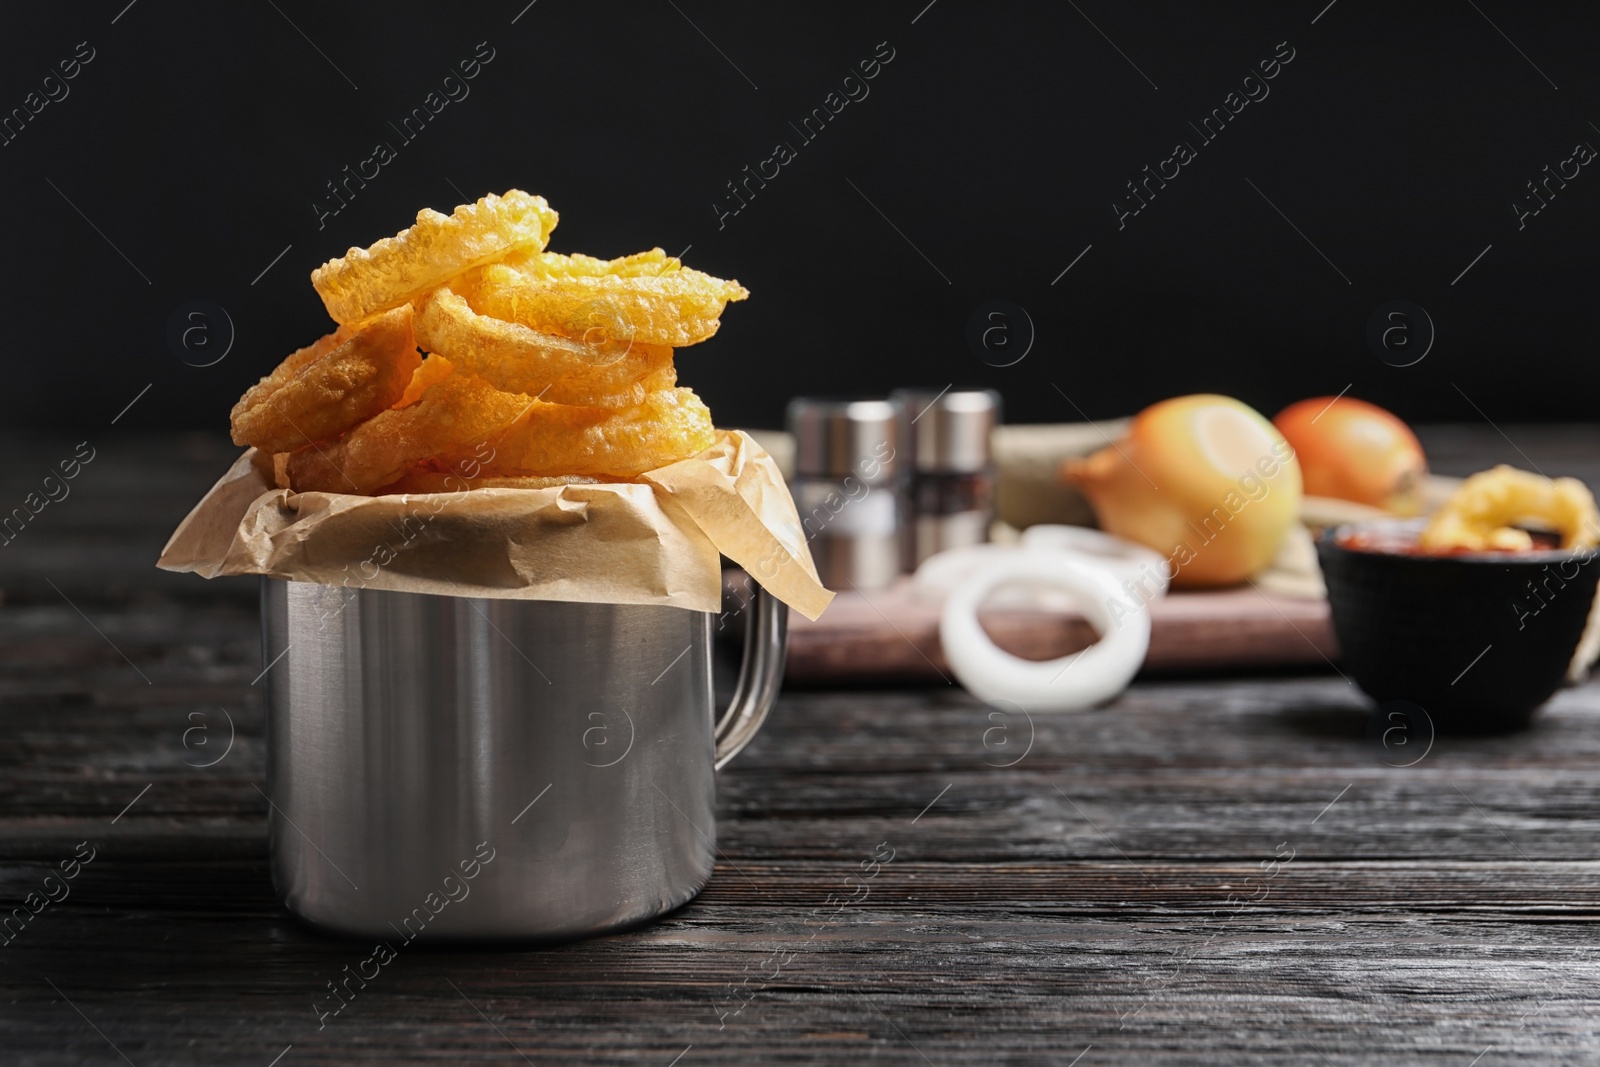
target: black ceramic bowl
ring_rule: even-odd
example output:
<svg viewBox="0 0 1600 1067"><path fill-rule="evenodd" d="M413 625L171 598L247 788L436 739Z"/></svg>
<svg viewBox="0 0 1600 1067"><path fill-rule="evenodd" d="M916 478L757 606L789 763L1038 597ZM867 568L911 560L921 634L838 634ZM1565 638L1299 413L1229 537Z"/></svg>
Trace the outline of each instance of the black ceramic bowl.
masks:
<svg viewBox="0 0 1600 1067"><path fill-rule="evenodd" d="M1421 529L1420 521L1382 520L1327 529L1318 537L1318 552L1345 669L1375 701L1407 700L1424 709L1438 731L1517 729L1561 686L1593 605L1600 569L1592 553L1555 551L1434 556L1353 548L1339 542L1349 533L1361 534L1381 543L1410 541Z"/></svg>

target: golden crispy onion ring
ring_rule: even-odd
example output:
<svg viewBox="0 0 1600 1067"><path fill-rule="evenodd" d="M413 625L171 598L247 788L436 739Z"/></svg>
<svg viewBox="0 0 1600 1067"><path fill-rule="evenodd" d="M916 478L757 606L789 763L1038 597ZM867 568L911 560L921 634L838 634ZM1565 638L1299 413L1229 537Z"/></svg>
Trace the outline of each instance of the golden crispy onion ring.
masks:
<svg viewBox="0 0 1600 1067"><path fill-rule="evenodd" d="M529 397L497 390L476 375L455 371L427 389L409 406L383 411L336 440L302 449L290 456L287 472L294 490L364 494L394 482L413 464L442 454L470 452L538 402Z"/></svg>
<svg viewBox="0 0 1600 1067"><path fill-rule="evenodd" d="M681 347L699 343L716 333L726 303L745 299L749 292L737 283L680 267L658 249L612 262L544 253L519 257L519 264L497 263L483 268L476 292L471 297L473 308L483 314L538 330L598 344L623 342Z"/></svg>
<svg viewBox="0 0 1600 1067"><path fill-rule="evenodd" d="M484 476L523 476L580 475L624 480L697 454L714 443L715 432L708 409L690 389L680 388L650 393L642 405L617 411L537 403L489 440L495 455Z"/></svg>
<svg viewBox="0 0 1600 1067"><path fill-rule="evenodd" d="M399 408L406 407L417 402L425 391L440 382L455 370L448 360L440 356L428 356L422 360L421 365L417 367L403 393L392 407Z"/></svg>
<svg viewBox="0 0 1600 1067"><path fill-rule="evenodd" d="M642 402L647 392L671 388L676 380L671 348L658 345L620 343L591 346L583 341L542 333L521 325L478 314L451 286L442 286L426 295L418 305L417 332L422 347L447 357L459 369L478 375L500 390L537 397L549 403L612 408L632 407Z"/></svg>
<svg viewBox="0 0 1600 1067"><path fill-rule="evenodd" d="M1422 548L1434 551L1461 549L1472 551L1526 551L1534 547L1531 535L1513 524L1527 522L1549 527L1562 533L1562 550L1593 549L1600 541L1600 517L1593 495L1581 481L1568 477L1554 479L1502 465L1469 476L1428 523L1419 539Z"/></svg>
<svg viewBox="0 0 1600 1067"><path fill-rule="evenodd" d="M627 277L653 277L681 270L681 260L668 256L658 247L648 251L610 260L604 260L578 253L566 254L520 250L507 256L503 261L507 266L532 279L552 281L576 277L597 277L607 275Z"/></svg>
<svg viewBox="0 0 1600 1067"><path fill-rule="evenodd" d="M352 247L344 257L327 262L312 272L311 281L333 319L344 324L402 305L460 273L495 261L520 248L543 249L559 217L543 198L514 189L501 196L491 194L472 204L459 206L448 216L428 208L418 212L414 226L364 249Z"/></svg>
<svg viewBox="0 0 1600 1067"><path fill-rule="evenodd" d="M239 445L252 445L265 452L287 453L316 441L332 438L395 404L402 396L421 361L416 349L411 307L402 307L369 321L344 327L287 357L274 371L245 393L231 412L232 440Z"/></svg>

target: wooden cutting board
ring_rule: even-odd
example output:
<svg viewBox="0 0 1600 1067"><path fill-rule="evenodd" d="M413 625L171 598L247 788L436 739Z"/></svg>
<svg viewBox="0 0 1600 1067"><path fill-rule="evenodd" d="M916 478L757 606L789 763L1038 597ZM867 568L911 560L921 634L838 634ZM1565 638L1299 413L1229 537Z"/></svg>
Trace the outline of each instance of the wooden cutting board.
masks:
<svg viewBox="0 0 1600 1067"><path fill-rule="evenodd" d="M1144 673L1307 665L1325 668L1338 657L1326 600L1286 597L1248 587L1217 591L1174 593L1152 604L1152 632ZM953 680L938 639L940 606L915 595L907 578L889 589L868 593L842 592L815 623L790 611L787 679L794 682L829 683ZM1052 659L1088 646L1097 636L1082 615L997 608L979 613L981 622L999 647L1027 659Z"/></svg>

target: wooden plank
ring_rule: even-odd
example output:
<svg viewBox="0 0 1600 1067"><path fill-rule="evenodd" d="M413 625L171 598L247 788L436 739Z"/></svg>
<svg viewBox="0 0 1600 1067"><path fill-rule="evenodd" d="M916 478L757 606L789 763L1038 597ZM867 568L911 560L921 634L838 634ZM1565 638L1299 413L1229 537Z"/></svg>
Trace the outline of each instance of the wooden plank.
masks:
<svg viewBox="0 0 1600 1067"><path fill-rule="evenodd" d="M758 916L748 909L693 905L671 918L635 933L535 952L474 953L417 947L405 951L320 1030L312 1000L368 947L324 940L276 915L145 910L115 917L84 911L51 915L50 948L20 940L11 948L0 1037L17 1063L118 1063L110 1042L137 1064L265 1063L292 1044L292 1063L666 1064L691 1046L685 1064L860 1062L914 1064L1068 1063L1092 1044L1095 1063L1467 1063L1491 1047L1501 1059L1560 1064L1590 1062L1600 1004L1590 927L1439 918L1400 921L1288 920L1246 915L1220 926L1176 917L1128 924L1026 913L1003 917L962 907L860 912L825 926L796 907Z"/></svg>
<svg viewBox="0 0 1600 1067"><path fill-rule="evenodd" d="M1324 600L1288 597L1247 588L1216 591L1174 593L1151 603L1151 637L1144 673L1291 666L1326 667L1338 655L1327 605ZM875 681L928 682L950 674L939 640L940 604L918 595L907 578L892 588L870 593L840 592L821 618L813 622L791 611L788 679L799 683L846 684ZM1098 635L1084 617L1076 612L994 609L980 612L980 621L999 647L1024 659L1053 659L1090 646Z"/></svg>
<svg viewBox="0 0 1600 1067"><path fill-rule="evenodd" d="M751 841L726 841L713 878L689 912L750 910L744 920L815 929L825 924L805 909L822 907L829 926L910 911L1000 921L1019 916L1173 921L1181 918L1222 927L1236 922L1338 917L1396 922L1451 916L1484 921L1542 920L1569 923L1600 923L1600 860L1529 863L1507 849L1510 859L1345 861L1317 859L1321 842L1296 834L1297 848L1264 847L1261 861L1195 862L1122 856L1110 848L1097 858L1008 862L980 856L962 860L924 858L948 851L925 844L940 832L888 831L894 859L868 880L860 879L856 854L869 855L879 842L841 842L825 856L805 859L765 856ZM22 948L68 912L104 913L108 907L215 920L271 916L287 919L272 891L262 839L265 818L182 840L176 834L135 840L95 833L96 858L72 884L70 896L24 929L11 947ZM0 900L19 900L56 869L55 853L40 851L33 860L0 863Z"/></svg>

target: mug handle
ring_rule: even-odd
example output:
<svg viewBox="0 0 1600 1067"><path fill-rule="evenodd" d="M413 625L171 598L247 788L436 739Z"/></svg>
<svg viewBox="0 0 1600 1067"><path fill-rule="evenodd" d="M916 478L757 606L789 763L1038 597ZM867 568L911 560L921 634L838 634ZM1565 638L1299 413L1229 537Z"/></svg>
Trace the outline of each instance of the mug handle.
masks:
<svg viewBox="0 0 1600 1067"><path fill-rule="evenodd" d="M788 607L764 588L752 581L755 586L753 601L754 615L746 631L740 674L731 701L714 726L715 745L714 766L719 771L750 742L761 727L777 699L786 664Z"/></svg>

